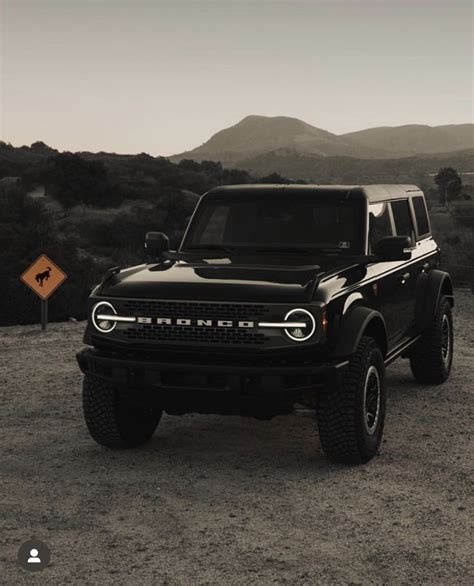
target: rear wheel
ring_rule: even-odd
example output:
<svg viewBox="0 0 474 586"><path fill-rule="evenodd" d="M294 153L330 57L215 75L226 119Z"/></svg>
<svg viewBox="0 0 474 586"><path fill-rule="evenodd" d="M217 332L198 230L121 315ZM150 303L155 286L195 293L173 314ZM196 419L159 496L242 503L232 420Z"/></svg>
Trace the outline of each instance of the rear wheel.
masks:
<svg viewBox="0 0 474 586"><path fill-rule="evenodd" d="M410 356L410 363L412 372L416 380L421 383L430 384L440 384L446 381L449 376L452 364L453 354L453 324L451 306L447 298L443 296L440 300L437 311L433 319L413 349Z"/></svg>
<svg viewBox="0 0 474 586"><path fill-rule="evenodd" d="M380 444L383 432L386 402L384 362L382 352L373 338L363 337L344 374L341 384L335 389L327 389L318 394L317 417L320 440L325 454L333 461L354 464L366 462L376 454Z"/></svg>
<svg viewBox="0 0 474 586"><path fill-rule="evenodd" d="M125 398L108 382L86 374L83 384L83 410L86 423L91 436L99 444L111 448L132 448L143 444L152 436L157 427L162 415L161 409L136 404Z"/></svg>

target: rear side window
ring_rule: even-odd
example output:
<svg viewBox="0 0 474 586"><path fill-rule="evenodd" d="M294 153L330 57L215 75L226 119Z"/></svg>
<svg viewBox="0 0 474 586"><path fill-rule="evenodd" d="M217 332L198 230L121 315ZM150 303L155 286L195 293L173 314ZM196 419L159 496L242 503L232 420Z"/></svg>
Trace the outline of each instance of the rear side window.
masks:
<svg viewBox="0 0 474 586"><path fill-rule="evenodd" d="M411 240L412 246L414 243L414 228L412 222L411 215L409 207L408 200L401 200L392 202L392 210L394 219L396 234L397 235L409 236Z"/></svg>
<svg viewBox="0 0 474 586"><path fill-rule="evenodd" d="M372 251L375 244L381 239L388 236L392 236L393 234L390 216L389 207L387 203L374 203L369 206L369 243Z"/></svg>
<svg viewBox="0 0 474 586"><path fill-rule="evenodd" d="M413 198L413 204L418 231L419 238L429 235L430 231L429 222L424 199L421 195Z"/></svg>

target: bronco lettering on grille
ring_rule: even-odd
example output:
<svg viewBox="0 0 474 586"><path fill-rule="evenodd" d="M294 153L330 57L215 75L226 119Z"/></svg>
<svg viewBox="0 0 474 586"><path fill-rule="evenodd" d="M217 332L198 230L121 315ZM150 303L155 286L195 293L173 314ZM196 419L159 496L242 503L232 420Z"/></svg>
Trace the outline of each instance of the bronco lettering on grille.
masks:
<svg viewBox="0 0 474 586"><path fill-rule="evenodd" d="M137 317L137 323L142 324L170 325L200 327L212 327L235 328L251 328L255 327L255 323L251 321L219 320L205 319L171 318L157 317L158 318L144 317Z"/></svg>

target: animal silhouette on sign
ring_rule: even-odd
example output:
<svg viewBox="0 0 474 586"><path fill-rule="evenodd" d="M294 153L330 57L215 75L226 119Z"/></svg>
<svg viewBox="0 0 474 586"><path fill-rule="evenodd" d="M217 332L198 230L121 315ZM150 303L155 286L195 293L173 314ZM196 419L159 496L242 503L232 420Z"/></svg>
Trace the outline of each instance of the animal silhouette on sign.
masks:
<svg viewBox="0 0 474 586"><path fill-rule="evenodd" d="M49 279L50 277L51 267L47 267L47 270L43 271L44 272L39 273L35 276L35 280L36 280L40 287L43 287L43 283L44 281Z"/></svg>

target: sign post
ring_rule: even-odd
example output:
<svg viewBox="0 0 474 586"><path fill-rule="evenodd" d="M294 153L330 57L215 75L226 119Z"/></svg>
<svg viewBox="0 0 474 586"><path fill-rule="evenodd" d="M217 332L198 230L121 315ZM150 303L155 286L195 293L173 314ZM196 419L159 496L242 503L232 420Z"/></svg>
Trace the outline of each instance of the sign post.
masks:
<svg viewBox="0 0 474 586"><path fill-rule="evenodd" d="M48 319L48 300L46 299L41 299L41 326L42 330L46 330Z"/></svg>
<svg viewBox="0 0 474 586"><path fill-rule="evenodd" d="M54 262L45 255L40 255L26 270L20 277L21 281L33 290L41 299L41 326L42 330L46 330L48 319L48 299L55 290L63 283L67 276Z"/></svg>

